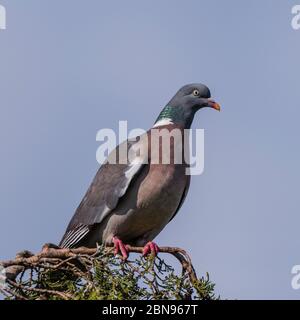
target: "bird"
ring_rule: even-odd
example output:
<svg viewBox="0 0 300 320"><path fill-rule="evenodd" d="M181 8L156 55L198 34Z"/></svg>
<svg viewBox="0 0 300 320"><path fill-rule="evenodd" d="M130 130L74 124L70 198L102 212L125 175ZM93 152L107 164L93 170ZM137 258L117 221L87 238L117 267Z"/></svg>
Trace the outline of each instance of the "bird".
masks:
<svg viewBox="0 0 300 320"><path fill-rule="evenodd" d="M114 246L114 253L121 255L122 259L127 259L129 254L128 245L143 247L143 256L152 255L156 256L159 251L159 247L153 240L176 215L185 201L190 185L190 175L186 174L187 164L185 160L177 164L174 158L174 152L170 152L170 163L163 163L162 159L161 140L159 144L158 151L154 152L150 142L154 129L159 132L177 130L182 133L186 129L190 129L196 112L207 107L220 111L220 105L212 99L210 90L206 85L199 83L193 83L182 86L161 111L152 128L135 139L129 139L117 146L98 170L91 184L69 223L59 245L62 248L74 248L83 247L94 248L98 245ZM173 151L178 147L179 141L171 138L170 150ZM130 161L124 161L121 149L127 147L125 155L126 160L130 151L133 155ZM155 154L158 161L151 161ZM118 158L116 163L108 160Z"/></svg>

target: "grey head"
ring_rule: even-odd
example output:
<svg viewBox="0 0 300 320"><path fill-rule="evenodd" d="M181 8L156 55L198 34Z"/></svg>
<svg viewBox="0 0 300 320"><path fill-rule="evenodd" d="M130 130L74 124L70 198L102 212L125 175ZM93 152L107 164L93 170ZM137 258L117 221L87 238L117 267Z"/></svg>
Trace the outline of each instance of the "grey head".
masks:
<svg viewBox="0 0 300 320"><path fill-rule="evenodd" d="M203 84L198 83L194 83L183 86L174 96L165 107L160 114L156 121L156 124L163 123L169 121L173 123L177 123L181 124L186 128L190 128L194 117L195 113L202 108L209 107L214 109L220 111L220 105L211 98L211 94L209 88Z"/></svg>

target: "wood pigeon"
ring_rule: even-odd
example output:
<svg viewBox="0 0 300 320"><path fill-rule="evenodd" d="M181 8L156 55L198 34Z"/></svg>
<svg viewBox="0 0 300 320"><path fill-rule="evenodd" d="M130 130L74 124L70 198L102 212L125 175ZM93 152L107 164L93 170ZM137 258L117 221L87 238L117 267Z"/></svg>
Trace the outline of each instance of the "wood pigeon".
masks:
<svg viewBox="0 0 300 320"><path fill-rule="evenodd" d="M96 244L114 245L115 254L120 253L125 260L128 256L127 244L144 247L143 255L151 254L156 255L160 248L152 241L174 217L184 202L189 188L190 176L186 174L187 163L178 164L174 160L173 150L177 148L175 139L170 141L170 161L166 164L161 161L161 154L158 162L151 162L153 156L150 142L153 128L159 130L169 130L178 129L182 132L190 127L196 112L205 107L210 107L220 111L220 106L211 97L210 91L204 84L190 84L182 87L162 110L157 119L152 129L134 141L129 139L118 146L109 156L106 162L101 166L69 224L65 233L60 243L60 247L67 248L74 248L82 246L89 247L96 247ZM121 154L121 149L127 146L126 158L130 152L138 149L130 161L123 161ZM117 155L118 163L112 163L108 160ZM144 161L135 161L140 157ZM163 154L163 150L158 150Z"/></svg>

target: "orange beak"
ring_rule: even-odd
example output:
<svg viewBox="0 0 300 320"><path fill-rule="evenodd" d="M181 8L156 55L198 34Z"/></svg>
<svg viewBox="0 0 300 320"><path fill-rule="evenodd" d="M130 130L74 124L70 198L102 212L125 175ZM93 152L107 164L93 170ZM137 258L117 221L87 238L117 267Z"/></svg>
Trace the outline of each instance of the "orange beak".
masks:
<svg viewBox="0 0 300 320"><path fill-rule="evenodd" d="M210 97L208 100L208 106L218 111L222 110L221 109L220 105L212 99Z"/></svg>

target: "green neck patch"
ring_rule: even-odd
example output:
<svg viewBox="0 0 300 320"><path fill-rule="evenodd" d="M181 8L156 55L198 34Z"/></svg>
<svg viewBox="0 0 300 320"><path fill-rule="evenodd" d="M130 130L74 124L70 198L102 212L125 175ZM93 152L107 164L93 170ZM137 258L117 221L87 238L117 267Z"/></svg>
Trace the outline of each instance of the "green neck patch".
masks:
<svg viewBox="0 0 300 320"><path fill-rule="evenodd" d="M158 117L155 123L162 120L169 119L173 122L175 123L178 122L182 122L184 119L184 117L182 109L178 107L172 107L167 105L161 112Z"/></svg>

